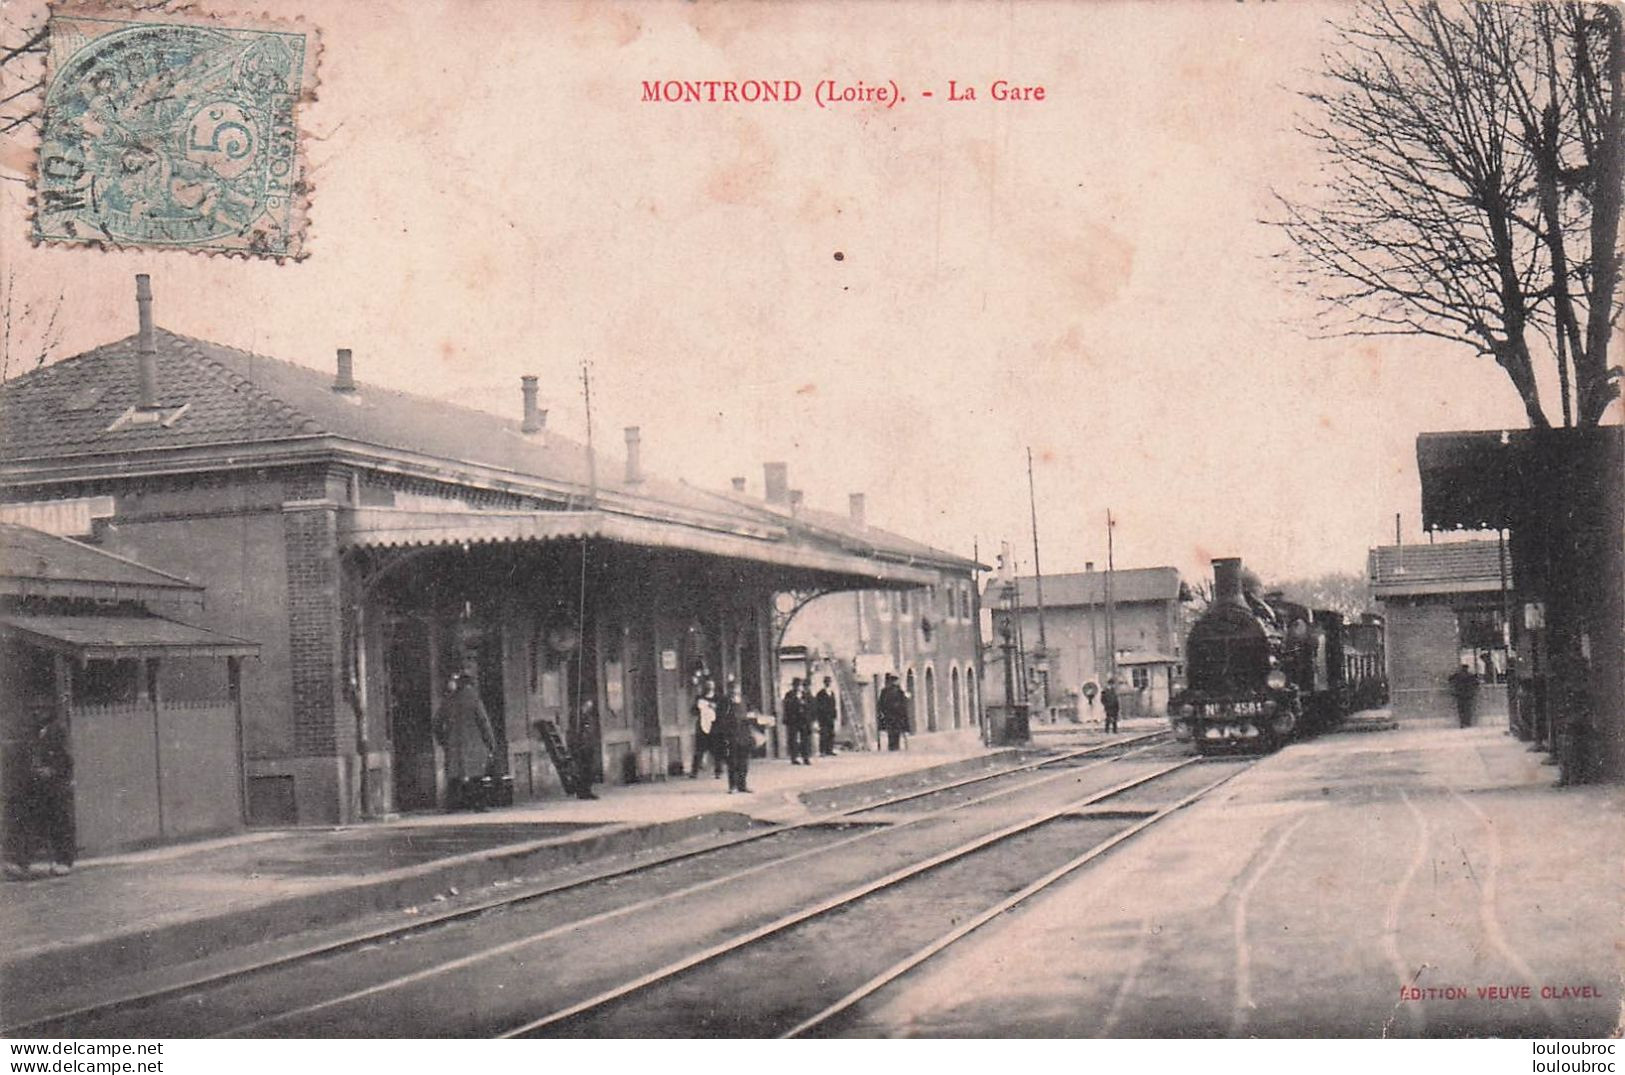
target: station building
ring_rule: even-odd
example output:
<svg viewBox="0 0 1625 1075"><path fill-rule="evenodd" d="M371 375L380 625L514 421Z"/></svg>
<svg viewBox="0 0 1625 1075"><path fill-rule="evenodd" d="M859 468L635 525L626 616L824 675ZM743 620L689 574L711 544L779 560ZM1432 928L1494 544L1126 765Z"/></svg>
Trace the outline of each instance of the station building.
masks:
<svg viewBox="0 0 1625 1075"><path fill-rule="evenodd" d="M1161 715L1184 672L1183 649L1187 625L1184 601L1189 597L1175 567L1130 568L1110 571L1110 602L1106 572L1095 571L1091 563L1084 572L1046 575L1042 578L1043 636L1047 644L1051 715L1089 714L1088 685L1098 694L1116 665L1123 716ZM1003 623L1009 619L1025 653L1029 680L1038 666L1040 645L1038 579L1025 575L1008 582L990 579L985 601L992 613L995 638L1001 637ZM1038 696L1035 688L1028 693L1036 707ZM1094 713L1100 713L1098 700L1093 702Z"/></svg>
<svg viewBox="0 0 1625 1075"><path fill-rule="evenodd" d="M0 385L0 517L46 529L80 528L89 543L206 589L190 624L259 645L259 658L241 669L243 820L250 824L338 823L436 805L444 796L443 760L429 730L451 672L475 672L517 799L558 792L545 726L586 735L598 776L613 783L658 778L680 769L691 748L690 700L699 676L738 677L750 705L774 708L776 595L849 589L910 591L935 585L963 560L875 530L842 534L775 503L661 479L644 470L638 429L626 429L624 459L601 460L547 428L535 378L525 378L512 419L363 383L344 349L329 373L155 328L146 279L138 279L138 333ZM156 687L166 697L177 674L160 668Z"/></svg>
<svg viewBox="0 0 1625 1075"><path fill-rule="evenodd" d="M983 675L979 628L980 606L976 577L985 567L972 559L952 556L867 525L865 494L850 494L847 514L802 510L803 518L846 543L879 533L891 548L913 548L917 564L933 574L932 582L913 590L853 590L834 593L806 593L781 597L786 624L781 644L798 659L781 671L781 690L787 689L792 667L812 679L814 693L826 674L835 682L841 705L837 739L857 750L878 745L878 700L886 674L896 674L910 701L912 735L981 736L983 728Z"/></svg>
<svg viewBox="0 0 1625 1075"><path fill-rule="evenodd" d="M1390 702L1397 719L1455 723L1457 715L1448 677L1464 664L1481 678L1476 706L1479 721L1503 721L1507 716L1508 653L1504 601L1513 584L1506 548L1498 540L1470 540L1428 544L1382 546L1369 550L1368 573L1372 596L1379 603L1386 625Z"/></svg>

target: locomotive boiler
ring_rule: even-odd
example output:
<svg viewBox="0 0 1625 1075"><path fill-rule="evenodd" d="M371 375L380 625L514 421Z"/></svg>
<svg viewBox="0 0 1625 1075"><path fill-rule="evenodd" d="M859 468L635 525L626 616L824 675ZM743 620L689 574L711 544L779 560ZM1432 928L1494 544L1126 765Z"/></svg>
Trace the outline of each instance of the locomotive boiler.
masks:
<svg viewBox="0 0 1625 1075"><path fill-rule="evenodd" d="M1187 686L1170 700L1169 718L1177 738L1193 742L1199 753L1272 751L1298 736L1330 728L1355 708L1387 695L1381 666L1383 625L1379 617L1366 617L1358 624L1346 624L1341 613L1310 609L1276 594L1260 595L1245 587L1239 558L1214 560L1214 592L1212 604L1192 626L1186 646Z"/></svg>

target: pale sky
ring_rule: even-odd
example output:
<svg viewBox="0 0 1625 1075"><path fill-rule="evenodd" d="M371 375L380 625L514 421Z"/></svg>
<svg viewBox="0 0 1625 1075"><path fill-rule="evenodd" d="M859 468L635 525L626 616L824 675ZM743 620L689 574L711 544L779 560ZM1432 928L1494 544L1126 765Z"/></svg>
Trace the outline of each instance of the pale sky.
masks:
<svg viewBox="0 0 1625 1075"><path fill-rule="evenodd" d="M598 441L616 448L623 425L640 424L647 467L714 487L741 473L759 490L762 461L784 459L812 505L842 511L849 491L867 492L870 521L966 555L979 538L984 561L1008 538L1030 559L1025 447L1034 449L1045 573L1105 561L1104 511L1115 512L1119 566L1171 564L1200 577L1210 556L1240 555L1267 579L1363 568L1368 546L1392 541L1394 513L1420 539L1413 438L1422 430L1523 425L1516 394L1490 360L1438 342L1311 340L1308 304L1267 263L1283 239L1266 225L1272 189L1299 190L1314 165L1291 123L1336 5L1207 3L713 4L257 0L251 8L305 21L322 32L319 98L301 114L313 185L307 261L280 265L169 252L30 248L22 183L0 182L0 257L17 271L17 302L63 300L64 336L53 360L134 331L133 274L152 273L160 326L327 369L337 346L354 348L358 378L517 414L521 373L538 373L552 425L578 437L584 428L578 364L591 360ZM809 98L820 78L898 84L906 99L895 107L642 103L643 79L799 79ZM1003 104L985 99L994 78L1045 87L1046 101ZM8 180L32 171L29 147L11 143L0 162ZM948 79L977 88L979 101L947 102ZM38 6L8 1L4 18L25 25Z"/></svg>

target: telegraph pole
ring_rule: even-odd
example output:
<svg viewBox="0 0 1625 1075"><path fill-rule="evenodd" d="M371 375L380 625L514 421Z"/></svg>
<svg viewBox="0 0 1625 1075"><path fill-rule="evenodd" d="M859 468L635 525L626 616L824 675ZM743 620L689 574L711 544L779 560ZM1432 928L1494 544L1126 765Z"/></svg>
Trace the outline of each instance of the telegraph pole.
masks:
<svg viewBox="0 0 1625 1075"><path fill-rule="evenodd" d="M1115 680L1117 671L1114 619L1115 615L1113 589L1114 553L1114 533L1115 521L1112 517L1111 510L1107 508L1108 550L1107 570L1105 578L1106 618L1106 640L1108 651L1108 680Z"/></svg>
<svg viewBox="0 0 1625 1075"><path fill-rule="evenodd" d="M1038 669L1041 683L1041 695L1040 704L1047 710L1049 698L1048 689L1048 652L1042 584L1042 575L1039 556L1039 540L1036 510L1036 502L1031 448L1027 447L1027 465L1029 481L1029 497L1033 540L1037 621L1039 636Z"/></svg>

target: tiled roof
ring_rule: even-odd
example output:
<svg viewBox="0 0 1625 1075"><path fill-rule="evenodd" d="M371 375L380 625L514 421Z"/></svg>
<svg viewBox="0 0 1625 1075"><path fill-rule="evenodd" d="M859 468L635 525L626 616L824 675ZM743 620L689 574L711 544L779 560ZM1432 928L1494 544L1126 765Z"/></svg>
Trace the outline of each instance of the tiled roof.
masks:
<svg viewBox="0 0 1625 1075"><path fill-rule="evenodd" d="M1370 552L1368 566L1369 577L1377 597L1429 593L1489 591L1500 589L1501 580L1501 554L1497 541L1482 540L1413 545L1375 547ZM1510 561L1508 556L1508 585L1511 586Z"/></svg>
<svg viewBox="0 0 1625 1075"><path fill-rule="evenodd" d="M491 468L555 488L583 491L589 486L589 460L584 446L549 431L537 437L522 433L519 421L447 402L359 382L355 393L334 392L331 373L158 329L155 338L160 403L166 414L185 408L171 423L119 426L118 419L137 403L137 338L133 336L33 371L0 386L0 462L11 464L152 450L274 443L296 444L303 439L331 436L361 445ZM607 500L618 496L630 504L704 514L744 525L784 525L789 514L759 500L710 491L650 474L635 484L626 483L624 465L599 451L598 487ZM970 561L879 529L855 527L840 516L808 510L803 520L871 551L963 565Z"/></svg>
<svg viewBox="0 0 1625 1075"><path fill-rule="evenodd" d="M18 633L34 643L84 659L111 659L170 656L224 657L256 655L260 649L257 643L152 615L63 615L10 613L0 617L0 626Z"/></svg>
<svg viewBox="0 0 1625 1075"><path fill-rule="evenodd" d="M891 554L930 560L937 564L968 570L987 568L972 559L952 554L887 530L857 523L850 516L801 505L793 510L788 504L773 504L742 493L721 491L707 494L727 502L734 509L760 513L775 524L808 530L837 541L850 550L882 549Z"/></svg>
<svg viewBox="0 0 1625 1075"><path fill-rule="evenodd" d="M1135 568L1111 571L1113 604L1145 602L1177 601L1181 583L1177 569L1172 567ZM1106 573L1098 571L1042 576L1044 607L1082 607L1106 604ZM1035 577L1017 577L1017 605L1022 608L1037 607L1037 587ZM995 578L989 581L990 592L989 603L1003 606L1001 585Z"/></svg>
<svg viewBox="0 0 1625 1075"><path fill-rule="evenodd" d="M186 580L72 540L19 525L0 522L0 593L29 595L138 600L153 597L191 597L204 589Z"/></svg>

